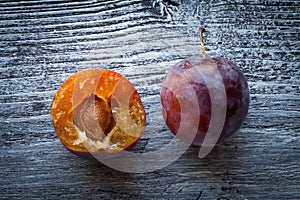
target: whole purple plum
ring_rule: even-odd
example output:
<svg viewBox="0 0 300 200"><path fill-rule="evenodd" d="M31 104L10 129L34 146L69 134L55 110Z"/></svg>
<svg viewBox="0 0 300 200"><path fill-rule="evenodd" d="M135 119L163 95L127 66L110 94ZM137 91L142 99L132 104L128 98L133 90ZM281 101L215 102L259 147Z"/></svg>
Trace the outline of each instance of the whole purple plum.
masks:
<svg viewBox="0 0 300 200"><path fill-rule="evenodd" d="M200 41L202 48L202 57L192 57L184 60L174 65L166 75L162 83L162 87L160 93L161 102L164 119L171 132L179 138L193 145L198 146L206 145L211 146L222 143L233 134L239 130L247 115L249 106L249 91L247 81L245 77L239 68L231 62L223 58L212 58L206 57L202 36L203 28L200 28ZM204 141L207 136L206 143Z"/></svg>

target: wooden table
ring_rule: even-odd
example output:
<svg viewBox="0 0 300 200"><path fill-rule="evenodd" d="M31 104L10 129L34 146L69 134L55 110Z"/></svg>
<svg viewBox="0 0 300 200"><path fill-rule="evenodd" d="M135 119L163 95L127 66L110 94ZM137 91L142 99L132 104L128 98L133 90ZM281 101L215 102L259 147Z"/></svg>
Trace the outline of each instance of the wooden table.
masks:
<svg viewBox="0 0 300 200"><path fill-rule="evenodd" d="M300 118L300 59L299 55L300 49L300 6L298 0L231 0L227 1L217 0L179 0L175 1L127 0L53 1L32 0L16 2L0 1L0 149L0 199L211 199L300 199L300 150L299 146ZM204 159L197 159L198 148L192 147L174 163L162 169L148 173L125 173L110 168L96 161L82 159L67 151L59 141L53 128L50 113L50 106L54 94L67 77L80 70L93 67L108 68L121 73L132 82L140 94L147 112L148 121L143 137L134 149L141 151L151 151L161 147L170 140L173 136L162 122L159 97L160 84L167 70L175 63L190 56L200 54L198 31L200 25L206 26L205 41L208 54L221 56L237 63L248 79L251 95L251 103L248 116L241 130L223 145L218 146Z"/></svg>

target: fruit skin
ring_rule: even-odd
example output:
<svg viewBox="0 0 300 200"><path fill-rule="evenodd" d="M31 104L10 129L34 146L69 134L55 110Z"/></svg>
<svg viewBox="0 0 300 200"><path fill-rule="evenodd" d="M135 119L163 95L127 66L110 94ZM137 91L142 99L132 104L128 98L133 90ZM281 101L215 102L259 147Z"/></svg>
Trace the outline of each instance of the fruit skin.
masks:
<svg viewBox="0 0 300 200"><path fill-rule="evenodd" d="M59 139L64 146L73 153L81 157L90 158L97 156L104 158L109 158L117 155L124 150L131 148L139 139L143 131L146 120L146 115L139 95L132 84L125 78L121 75L110 70L102 69L86 69L73 74L63 83L54 96L51 108L51 114L55 130ZM81 136L84 131L84 137ZM85 142L88 142L88 147Z"/></svg>
<svg viewBox="0 0 300 200"><path fill-rule="evenodd" d="M223 58L208 58L204 59L197 57L192 57L176 64L172 67L163 80L162 87L160 93L161 102L164 119L171 132L176 135L181 121L181 116L183 112L195 112L195 107L192 107L186 110L182 110L178 98L180 96L184 98L184 100L195 106L199 106L200 111L198 127L194 127L190 123L190 129L197 129L197 133L195 137L188 132L183 133L183 137L177 135L181 139L188 142L192 141L192 145L201 146L208 130L211 118L211 112L212 112L210 95L218 95L218 93L214 93L210 94L208 87L210 87L210 91L218 90L217 85L213 85L207 86L201 74L196 72L199 70L210 70L210 67L217 67L218 70L222 78L226 93L226 106L226 111L225 122L220 136L216 144L220 144L224 142L232 135L239 130L248 113L249 103L249 91L247 82L245 77L238 67L229 61ZM197 102L191 102L190 98L185 98L187 91L185 91L185 83L192 87L197 97Z"/></svg>

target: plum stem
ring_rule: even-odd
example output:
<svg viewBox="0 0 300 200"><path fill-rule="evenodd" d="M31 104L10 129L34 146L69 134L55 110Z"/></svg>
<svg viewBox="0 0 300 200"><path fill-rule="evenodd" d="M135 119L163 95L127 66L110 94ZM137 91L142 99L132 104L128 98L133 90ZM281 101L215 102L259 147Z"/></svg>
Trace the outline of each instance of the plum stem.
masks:
<svg viewBox="0 0 300 200"><path fill-rule="evenodd" d="M202 58L205 59L206 59L206 55L205 50L203 39L203 33L205 30L205 28L201 26L199 29L200 41L200 43L202 51Z"/></svg>

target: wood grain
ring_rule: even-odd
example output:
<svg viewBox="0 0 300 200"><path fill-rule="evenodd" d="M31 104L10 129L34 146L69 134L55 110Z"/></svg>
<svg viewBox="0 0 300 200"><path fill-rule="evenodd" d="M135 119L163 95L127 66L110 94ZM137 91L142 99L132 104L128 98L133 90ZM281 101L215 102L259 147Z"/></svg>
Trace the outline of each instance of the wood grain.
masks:
<svg viewBox="0 0 300 200"><path fill-rule="evenodd" d="M300 39L300 6L298 0L248 0L211 1L177 0L113 0L103 1L34 0L30 1L0 1L0 8L0 195L0 199L255 199L300 199L300 151L299 147L300 119ZM98 162L81 159L70 153L63 147L57 138L51 122L50 107L54 93L69 75L79 70L94 67L108 68L121 73L133 83L142 97L147 113L148 121L143 138L133 150L141 152L152 151L167 143L173 136L163 123L160 109L159 94L161 81L168 69L179 60L200 53L198 29L201 24L206 27L205 35L206 51L212 56L221 56L233 61L242 69L248 79L251 95L251 104L247 119L239 133L223 145L215 147L208 157L200 160L196 156L199 149L192 147L178 160L168 167L151 173L139 174L128 174L111 169Z"/></svg>

